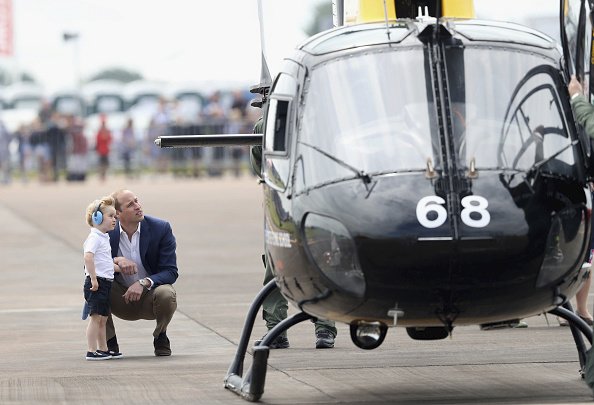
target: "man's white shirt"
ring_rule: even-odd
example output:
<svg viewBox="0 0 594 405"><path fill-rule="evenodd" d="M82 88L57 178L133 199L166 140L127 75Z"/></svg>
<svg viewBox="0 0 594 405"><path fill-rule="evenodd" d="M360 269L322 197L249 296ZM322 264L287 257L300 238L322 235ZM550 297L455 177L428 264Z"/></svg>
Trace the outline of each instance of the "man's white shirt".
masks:
<svg viewBox="0 0 594 405"><path fill-rule="evenodd" d="M141 224L139 222L138 228L132 236L131 241L128 237L128 234L124 231L120 223L120 237L118 255L133 261L137 266L137 273L130 275L121 274L123 284L128 287L137 281L148 276L146 269L143 266L140 254L140 247L139 245L141 228Z"/></svg>

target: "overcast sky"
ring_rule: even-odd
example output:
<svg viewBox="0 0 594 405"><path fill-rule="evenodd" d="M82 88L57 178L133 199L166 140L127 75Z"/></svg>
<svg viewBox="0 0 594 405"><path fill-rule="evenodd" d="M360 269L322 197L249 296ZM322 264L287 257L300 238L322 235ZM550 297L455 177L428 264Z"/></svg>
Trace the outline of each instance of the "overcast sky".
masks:
<svg viewBox="0 0 594 405"><path fill-rule="evenodd" d="M260 78L260 42L256 0L13 0L15 57L3 62L30 73L49 91L75 86L77 73L84 79L106 68L118 66L137 71L147 78L172 82L196 81L239 82L254 85ZM266 46L273 74L283 55L289 54L296 44L305 38L302 29L309 23L314 5L327 0L264 0ZM559 0L475 0L476 13L481 17L509 20L520 20L527 15L548 15L557 13ZM79 40L67 42L63 40L63 32L79 33Z"/></svg>

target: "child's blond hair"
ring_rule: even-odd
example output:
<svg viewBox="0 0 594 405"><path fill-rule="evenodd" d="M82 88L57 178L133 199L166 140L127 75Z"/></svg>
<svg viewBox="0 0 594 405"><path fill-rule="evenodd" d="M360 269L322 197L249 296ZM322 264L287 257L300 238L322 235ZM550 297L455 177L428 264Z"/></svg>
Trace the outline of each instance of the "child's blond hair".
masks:
<svg viewBox="0 0 594 405"><path fill-rule="evenodd" d="M115 209L115 201L113 197L109 196L105 196L99 200L95 200L89 204L86 210L86 216L85 214L86 221L89 226L93 227L95 226L92 220L93 214L100 204L99 210L104 214L105 212L105 208L111 206Z"/></svg>

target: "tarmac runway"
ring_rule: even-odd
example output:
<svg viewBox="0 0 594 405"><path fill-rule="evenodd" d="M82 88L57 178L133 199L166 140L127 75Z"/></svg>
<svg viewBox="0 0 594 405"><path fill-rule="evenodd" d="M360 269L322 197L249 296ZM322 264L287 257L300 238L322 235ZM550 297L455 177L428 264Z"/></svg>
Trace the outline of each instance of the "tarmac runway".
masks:
<svg viewBox="0 0 594 405"><path fill-rule="evenodd" d="M0 188L0 255L2 264L0 290L0 404L82 404L86 403L135 404L241 404L246 402L223 387L223 380L234 355L246 312L263 279L261 190L252 176L177 181L171 178L110 179L104 184L93 178L84 183L14 184ZM569 329L560 327L552 316L527 318L529 328L482 331L476 326L455 328L452 339L424 342L410 340L403 328L391 329L383 345L374 351L362 351L351 343L347 325L340 325L335 349L314 350L313 324L301 323L289 331L291 349L271 351L265 389L261 404L568 404L591 403L594 395L579 376L577 354ZM154 357L152 342L153 321L127 322L115 319L119 343L125 359L90 363L83 358L86 351L85 322L81 320L83 267L82 244L89 230L83 218L87 203L118 188L130 188L140 197L145 213L170 220L178 243L178 309L168 331L174 353L170 358ZM255 324L252 340L264 334L263 320ZM252 359L248 353L245 369Z"/></svg>

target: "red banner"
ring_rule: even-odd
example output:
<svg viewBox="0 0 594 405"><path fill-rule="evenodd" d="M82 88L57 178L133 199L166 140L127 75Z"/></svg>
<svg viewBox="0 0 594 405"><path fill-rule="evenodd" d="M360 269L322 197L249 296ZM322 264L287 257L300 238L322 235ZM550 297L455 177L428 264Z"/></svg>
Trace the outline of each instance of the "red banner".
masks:
<svg viewBox="0 0 594 405"><path fill-rule="evenodd" d="M0 55L5 56L13 56L13 23L12 0L0 0Z"/></svg>

